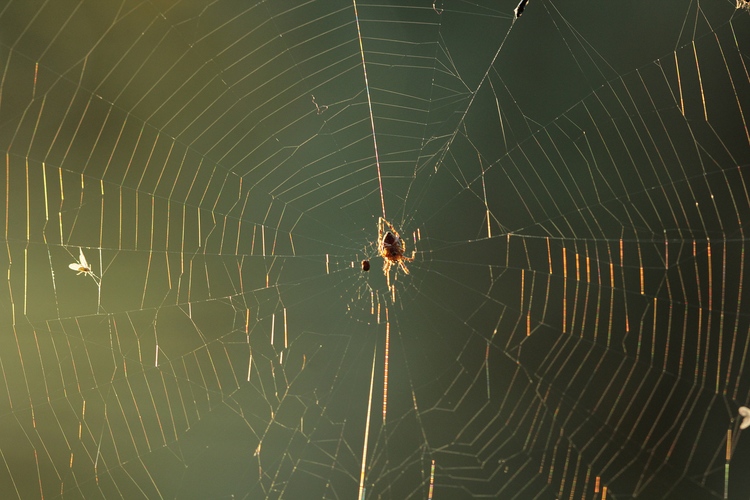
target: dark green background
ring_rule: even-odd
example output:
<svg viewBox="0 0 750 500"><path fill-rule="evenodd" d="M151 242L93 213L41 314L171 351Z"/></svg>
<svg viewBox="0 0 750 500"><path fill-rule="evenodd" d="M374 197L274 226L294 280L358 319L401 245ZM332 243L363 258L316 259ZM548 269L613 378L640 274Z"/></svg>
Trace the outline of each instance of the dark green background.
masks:
<svg viewBox="0 0 750 500"><path fill-rule="evenodd" d="M749 403L746 224L750 216L749 159L748 13L729 2L632 2L568 3L531 0L522 18L513 21L515 3L431 1L357 4L385 204L381 195L354 5L346 2L153 1L0 3L0 142L6 155L1 266L8 278L0 306L0 493L7 498L357 498L368 405L371 409L365 485L365 498L428 498L431 464L435 461L434 498L601 498L606 485L608 498L747 498L748 442L736 439L727 489L725 479L727 430L738 436L737 407ZM390 293L377 255L378 219L384 211L415 257ZM68 269L82 248L101 285ZM390 338L387 418L382 418L386 331ZM369 274L359 268L363 258L373 259Z"/></svg>

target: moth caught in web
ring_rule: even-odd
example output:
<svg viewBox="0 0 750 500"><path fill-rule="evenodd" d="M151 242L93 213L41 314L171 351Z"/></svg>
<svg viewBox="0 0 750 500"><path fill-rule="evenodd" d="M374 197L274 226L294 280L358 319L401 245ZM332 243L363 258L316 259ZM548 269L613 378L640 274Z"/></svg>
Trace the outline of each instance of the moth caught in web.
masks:
<svg viewBox="0 0 750 500"><path fill-rule="evenodd" d="M90 276L99 286L99 281L98 277L94 274L81 248L79 246L79 258L77 262L69 264L69 268L72 270L77 271L77 276L82 274Z"/></svg>
<svg viewBox="0 0 750 500"><path fill-rule="evenodd" d="M739 414L742 418L739 428L744 430L750 426L750 409L744 406L740 406L738 410Z"/></svg>
<svg viewBox="0 0 750 500"><path fill-rule="evenodd" d="M384 259L383 272L390 283L390 271L393 266L400 268L407 275L410 273L405 263L414 261L413 253L411 258L406 256L406 246L403 240L391 223L380 216L378 226L378 253Z"/></svg>

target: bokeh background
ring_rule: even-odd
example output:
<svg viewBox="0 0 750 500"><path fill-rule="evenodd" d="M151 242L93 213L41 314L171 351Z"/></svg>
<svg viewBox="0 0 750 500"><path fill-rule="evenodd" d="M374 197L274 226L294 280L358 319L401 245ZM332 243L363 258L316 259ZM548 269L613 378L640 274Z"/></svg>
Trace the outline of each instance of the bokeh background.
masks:
<svg viewBox="0 0 750 500"><path fill-rule="evenodd" d="M5 1L0 3L0 144L5 156L0 265L8 276L0 301L0 486L3 498L587 498L748 498L750 445L739 429L738 407L750 403L748 275L744 226L750 217L750 150L749 11L729 1L567 3L532 0L518 19L512 2L425 0L407 2L271 1ZM400 234L413 261L385 275L377 249L381 216ZM83 252L92 273L78 275L68 267Z"/></svg>

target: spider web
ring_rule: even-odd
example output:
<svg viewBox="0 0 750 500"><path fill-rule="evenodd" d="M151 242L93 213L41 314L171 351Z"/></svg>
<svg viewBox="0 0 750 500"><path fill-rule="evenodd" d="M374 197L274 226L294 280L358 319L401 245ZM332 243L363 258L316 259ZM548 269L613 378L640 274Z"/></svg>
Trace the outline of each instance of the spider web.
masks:
<svg viewBox="0 0 750 500"><path fill-rule="evenodd" d="M748 443L741 437L737 409L749 402L746 223L750 216L748 106L748 13L733 2L564 5L533 0L517 20L509 2L257 2L153 2L7 2L0 10L0 142L5 152L4 255L8 286L0 303L0 490L6 498L626 498L727 498L747 490ZM378 218L384 214L406 243L409 275L393 267L389 289L378 253ZM94 279L67 268L83 250Z"/></svg>

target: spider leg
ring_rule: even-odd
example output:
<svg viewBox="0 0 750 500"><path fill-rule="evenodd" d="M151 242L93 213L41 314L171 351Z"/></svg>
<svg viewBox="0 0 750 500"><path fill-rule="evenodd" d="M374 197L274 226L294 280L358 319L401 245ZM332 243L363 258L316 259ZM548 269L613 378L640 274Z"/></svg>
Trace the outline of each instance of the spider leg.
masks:
<svg viewBox="0 0 750 500"><path fill-rule="evenodd" d="M403 271L406 275L408 275L410 274L408 269L404 263L404 262L400 260L399 262L399 266Z"/></svg>

